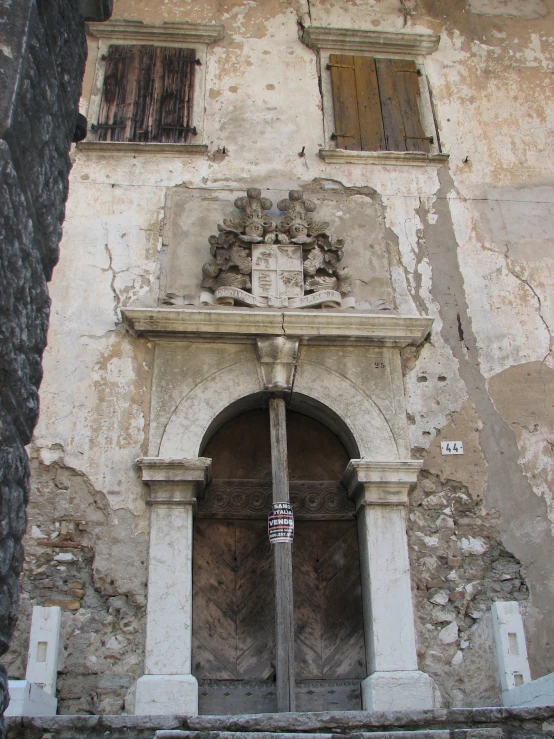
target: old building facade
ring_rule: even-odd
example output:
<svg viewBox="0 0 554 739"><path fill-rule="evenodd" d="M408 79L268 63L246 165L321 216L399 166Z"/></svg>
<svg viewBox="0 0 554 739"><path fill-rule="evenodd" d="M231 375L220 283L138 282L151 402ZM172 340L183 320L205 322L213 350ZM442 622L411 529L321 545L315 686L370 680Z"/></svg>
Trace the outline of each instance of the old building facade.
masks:
<svg viewBox="0 0 554 739"><path fill-rule="evenodd" d="M11 678L24 675L32 605L63 607L62 656L58 681L59 713L239 713L274 710L285 664L295 665L296 705L300 710L500 705L491 621L493 601L519 601L533 678L554 671L552 609L552 324L552 49L552 0L356 0L264 0L254 3L117 0L111 22L88 25L89 52L82 103L90 134L75 150L60 262L51 285L52 308L39 422L30 450L33 472L20 622L7 662ZM287 566L295 605L288 609L274 569L266 521L279 470L287 470L297 533ZM274 625L289 614L296 636L294 657L275 654ZM288 434L288 464L284 459L276 428Z"/></svg>

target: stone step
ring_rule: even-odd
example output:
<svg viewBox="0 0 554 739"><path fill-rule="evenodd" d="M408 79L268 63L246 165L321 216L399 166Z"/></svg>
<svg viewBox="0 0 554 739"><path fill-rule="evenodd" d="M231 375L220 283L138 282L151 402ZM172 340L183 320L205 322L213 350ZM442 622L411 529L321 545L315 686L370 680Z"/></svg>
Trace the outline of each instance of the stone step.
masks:
<svg viewBox="0 0 554 739"><path fill-rule="evenodd" d="M554 706L535 708L489 708L422 710L387 712L365 712L361 711L215 716L139 716L127 715L31 717L12 717L8 719L8 739L119 739L338 739L342 736L346 739L529 739L554 737Z"/></svg>
<svg viewBox="0 0 554 739"><path fill-rule="evenodd" d="M353 734L343 734L344 738L351 736L357 739L503 739L503 732L501 728L487 728L483 729L429 730L370 732L357 732ZM206 739L209 735L209 739L307 739L337 739L336 733L254 732L204 732L180 730L159 730L154 734L154 739Z"/></svg>

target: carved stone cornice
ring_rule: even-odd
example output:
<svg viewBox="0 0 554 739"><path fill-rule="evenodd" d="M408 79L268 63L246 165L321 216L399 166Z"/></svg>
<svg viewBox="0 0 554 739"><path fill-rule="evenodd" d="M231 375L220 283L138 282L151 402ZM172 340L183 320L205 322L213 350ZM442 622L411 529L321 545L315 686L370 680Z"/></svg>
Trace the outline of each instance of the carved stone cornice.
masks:
<svg viewBox="0 0 554 739"><path fill-rule="evenodd" d="M407 505L409 488L416 482L418 473L422 463L420 460L378 461L373 461L361 459L354 459L349 462L341 482L347 490L350 497L355 500L357 510L362 505Z"/></svg>
<svg viewBox="0 0 554 739"><path fill-rule="evenodd" d="M195 503L195 499L202 493L205 487L211 481L211 459L200 457L192 459L168 459L153 457L144 457L136 460L136 464L141 469L142 479L149 487L149 495L146 502L152 504L190 505Z"/></svg>
<svg viewBox="0 0 554 739"><path fill-rule="evenodd" d="M327 49L337 52L364 53L371 54L396 56L400 55L413 57L430 54L437 50L441 36L434 34L401 33L395 32L381 32L377 31L309 26L303 30L302 40L307 46L315 50Z"/></svg>
<svg viewBox="0 0 554 739"><path fill-rule="evenodd" d="M129 308L122 309L123 317L130 329L138 335L157 340L199 339L213 341L218 339L229 342L252 343L260 336L286 335L303 343L333 345L355 344L370 346L390 346L401 347L420 344L430 332L433 322L433 318L395 315L380 313L362 313L314 310L294 311L258 310L231 308Z"/></svg>
<svg viewBox="0 0 554 739"><path fill-rule="evenodd" d="M160 25L146 24L140 21L113 20L105 23L90 22L86 24L86 30L88 34L96 38L117 40L122 42L153 43L159 44L168 43L183 45L198 44L211 44L223 38L225 29L223 25L167 22Z"/></svg>

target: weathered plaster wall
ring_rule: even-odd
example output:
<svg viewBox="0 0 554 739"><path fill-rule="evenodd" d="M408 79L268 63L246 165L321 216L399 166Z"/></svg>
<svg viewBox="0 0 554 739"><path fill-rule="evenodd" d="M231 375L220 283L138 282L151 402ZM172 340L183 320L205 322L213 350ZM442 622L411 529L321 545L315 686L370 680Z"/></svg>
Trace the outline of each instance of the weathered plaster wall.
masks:
<svg viewBox="0 0 554 739"><path fill-rule="evenodd" d="M160 255L174 222L166 203L199 202L192 231L195 266L184 275L187 294L195 280L222 202L250 185L282 192L299 186L332 202L365 203L384 239L393 300L399 312L434 316L433 336L420 348L403 352L412 455L425 459L420 481L412 496L409 527L421 666L437 679L447 705L498 703L486 610L494 598L523 600L533 678L554 670L554 628L548 616L553 603L552 406L552 212L553 206L552 131L553 0L355 0L263 0L259 2L118 0L114 16L160 23L165 20L224 23L226 36L208 50L205 140L210 153L204 157L102 154L76 151L62 256L52 288L53 310L42 395L42 414L34 444L36 490L51 490L57 475L68 475L67 494L56 494L56 517L45 507L33 506L31 523L51 541L67 517L77 522L78 560L55 560L66 549L38 544L31 532L25 604L54 599L78 602L64 616L67 656L62 678L61 711L79 709L69 689L80 680L100 697L87 704L87 710L121 710L126 675L140 674L140 665L126 661L130 650L141 656L148 514L133 460L147 451L152 346L128 335L120 324L119 308L133 300L157 302ZM443 168L324 163L318 156L323 130L316 56L298 40L299 29L308 24L369 29L441 33L440 49L425 61L442 148L451 158ZM127 635L109 601L122 595L137 630ZM464 441L464 457L441 457L439 441L456 438ZM27 631L23 622L12 658L14 676L21 673ZM340 206L334 212L333 233L345 230L363 246ZM86 113L97 49L91 40L83 106ZM88 620L103 624L85 644L74 636ZM48 583L41 588L37 572L43 567ZM105 556L114 541L121 556ZM135 574L129 579L129 555ZM84 589L82 599L69 592Z"/></svg>

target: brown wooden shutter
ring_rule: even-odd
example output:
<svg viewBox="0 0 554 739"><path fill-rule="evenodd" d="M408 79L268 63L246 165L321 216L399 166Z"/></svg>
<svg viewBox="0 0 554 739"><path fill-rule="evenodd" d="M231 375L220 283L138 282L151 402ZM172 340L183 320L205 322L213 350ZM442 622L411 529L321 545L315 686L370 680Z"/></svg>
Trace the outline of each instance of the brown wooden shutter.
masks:
<svg viewBox="0 0 554 739"><path fill-rule="evenodd" d="M404 137L407 151L430 152L430 143L424 132L421 122L419 104L420 94L416 63L409 60L394 60L393 65L395 76L395 83L404 130Z"/></svg>
<svg viewBox="0 0 554 739"><path fill-rule="evenodd" d="M159 128L158 141L173 143L183 143L190 139L192 124L193 86L196 54L194 49L182 49L167 48L159 50L161 58L162 77L161 94L159 102Z"/></svg>
<svg viewBox="0 0 554 739"><path fill-rule="evenodd" d="M335 127L335 133L337 144L337 148L351 150L361 150L360 126L358 113L356 79L354 67L354 57L350 56L330 54L330 67L333 99Z"/></svg>
<svg viewBox="0 0 554 739"><path fill-rule="evenodd" d="M194 74L196 54L194 49L183 49L167 47L141 47L140 68L134 121L131 132L131 140L149 142L184 143L190 138L192 126L192 111Z"/></svg>
<svg viewBox="0 0 554 739"><path fill-rule="evenodd" d="M134 45L134 46L109 46L98 126L98 140L115 141L186 143L190 138L192 131L192 112L196 53L194 49Z"/></svg>
<svg viewBox="0 0 554 739"><path fill-rule="evenodd" d="M98 129L98 141L127 141L129 122L133 111L135 94L136 72L136 57L135 47L129 46L111 45L108 50L97 129Z"/></svg>
<svg viewBox="0 0 554 739"><path fill-rule="evenodd" d="M380 94L381 108L386 145L386 149L390 151L416 151L429 152L429 142L426 138L421 124L418 104L419 90L416 66L413 61L382 59L376 59L376 67Z"/></svg>
<svg viewBox="0 0 554 739"><path fill-rule="evenodd" d="M135 89L135 100L130 122L128 140L136 142L147 142L152 140L152 103L156 85L155 74L156 48L152 46L135 46L137 57L137 81Z"/></svg>
<svg viewBox="0 0 554 739"><path fill-rule="evenodd" d="M330 65L335 121L335 134L338 148L352 150L375 151L429 151L430 147L421 125L419 109L419 88L416 65L410 60L374 59L370 57L356 57L332 54L330 58Z"/></svg>
<svg viewBox="0 0 554 739"><path fill-rule="evenodd" d="M375 63L375 59L368 57L353 57L357 92L357 102L361 136L361 151L373 151L386 149L383 125L380 104L379 88Z"/></svg>

